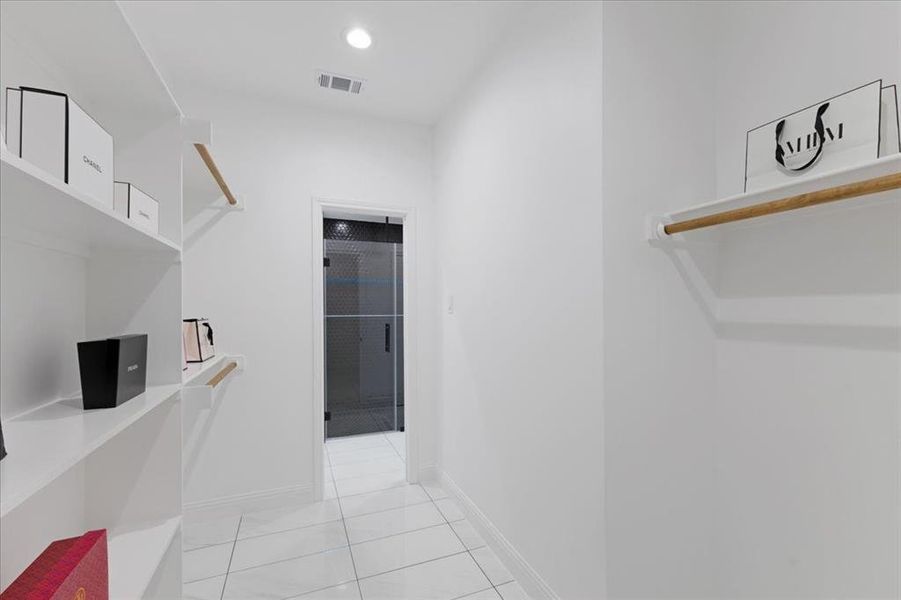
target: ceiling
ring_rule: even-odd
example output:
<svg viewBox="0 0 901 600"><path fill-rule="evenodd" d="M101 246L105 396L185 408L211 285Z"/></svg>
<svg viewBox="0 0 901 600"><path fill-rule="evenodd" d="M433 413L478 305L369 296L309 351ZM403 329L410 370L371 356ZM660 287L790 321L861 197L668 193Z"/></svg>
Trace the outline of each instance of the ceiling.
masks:
<svg viewBox="0 0 901 600"><path fill-rule="evenodd" d="M493 47L524 2L397 1L345 2L289 2L163 1L121 1L127 17L168 82L177 99L195 90L260 96L272 99L423 124L434 123ZM365 79L364 89L360 96L319 88L314 76L319 69ZM347 45L342 34L352 26L364 27L372 34L373 44L368 50L356 50Z"/></svg>

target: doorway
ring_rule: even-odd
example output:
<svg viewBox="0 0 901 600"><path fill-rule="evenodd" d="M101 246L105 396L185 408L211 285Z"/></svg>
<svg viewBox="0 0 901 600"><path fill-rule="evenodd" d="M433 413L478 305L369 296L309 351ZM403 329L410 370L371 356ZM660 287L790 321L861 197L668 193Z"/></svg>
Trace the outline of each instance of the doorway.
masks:
<svg viewBox="0 0 901 600"><path fill-rule="evenodd" d="M325 217L323 221L323 268L325 357L325 440L368 434L404 431L403 334L403 227L399 219L384 217L383 221Z"/></svg>
<svg viewBox="0 0 901 600"><path fill-rule="evenodd" d="M313 404L313 497L321 499L419 482L420 474L419 440L417 288L417 233L415 209L312 198ZM342 464L359 460L369 463L356 469ZM391 473L366 474L380 467L393 469ZM360 477L357 481L341 479L354 474Z"/></svg>

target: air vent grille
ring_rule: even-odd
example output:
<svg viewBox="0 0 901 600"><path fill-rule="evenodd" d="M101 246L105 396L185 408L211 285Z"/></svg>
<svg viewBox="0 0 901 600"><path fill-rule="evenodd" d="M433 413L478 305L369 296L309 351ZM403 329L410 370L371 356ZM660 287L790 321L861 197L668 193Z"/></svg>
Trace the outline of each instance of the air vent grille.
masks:
<svg viewBox="0 0 901 600"><path fill-rule="evenodd" d="M317 82L320 87L334 90L346 93L357 94L361 93L364 81L363 79L350 76L336 74L327 72L319 71L317 74Z"/></svg>

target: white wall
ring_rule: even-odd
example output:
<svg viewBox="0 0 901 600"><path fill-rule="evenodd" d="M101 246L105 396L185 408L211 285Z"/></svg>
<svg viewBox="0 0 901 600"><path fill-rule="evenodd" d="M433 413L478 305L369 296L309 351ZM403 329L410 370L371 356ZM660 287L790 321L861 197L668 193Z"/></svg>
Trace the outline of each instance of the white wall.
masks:
<svg viewBox="0 0 901 600"><path fill-rule="evenodd" d="M901 393L901 202L896 201L857 210L836 210L727 233L720 249L718 297L729 304L729 322L720 324L716 352L718 376L717 423L717 563L723 597L855 597L884 598L901 596L901 512L899 445L899 404ZM818 3L733 3L717 12L716 80L717 196L726 196L742 191L745 131L777 116L879 78L901 84L901 3L822 2ZM869 308L881 300L888 310L877 315ZM765 323L754 317L766 313Z"/></svg>
<svg viewBox="0 0 901 600"><path fill-rule="evenodd" d="M201 95L179 98L188 113L213 122L213 152L233 191L246 197L246 212L225 212L198 204L197 198L186 197L184 310L186 317L207 316L215 327L217 350L247 356L246 370L232 379L211 417L212 423L186 491L186 503L282 489L304 489L312 484L312 276L322 267L311 265L311 198L317 197L397 207L416 207L418 226L427 230L431 197L429 130L423 127L338 115L291 105L268 104L239 98ZM428 301L431 259L426 248L420 258L421 270L413 275L424 303ZM423 461L434 462L434 450L423 447ZM427 376L428 360L420 360L422 378ZM421 397L428 397L428 383L421 383ZM431 412L424 407L423 420L428 424ZM421 331L427 340L429 318Z"/></svg>
<svg viewBox="0 0 901 600"><path fill-rule="evenodd" d="M607 539L608 593L611 598L709 597L713 595L713 521L714 484L712 427L715 408L714 338L710 290L715 274L715 253L705 246L666 251L651 247L644 238L645 218L714 197L714 160L712 40L713 24L709 9L698 3L618 3L604 4L604 104L603 221L605 424L607 492Z"/></svg>
<svg viewBox="0 0 901 600"><path fill-rule="evenodd" d="M27 360L0 362L0 396L2 400L0 415L4 420L56 399L71 396L80 391L76 342L86 339L86 288L87 266L84 256L44 248L25 242L4 237L0 242L0 270L3 276L0 291L0 318L4 324L0 344L0 355L7 357L27 357ZM43 277L34 277L35 272L43 273Z"/></svg>
<svg viewBox="0 0 901 600"><path fill-rule="evenodd" d="M441 237L439 256L442 303L454 298L454 313L441 312L441 468L482 511L554 591L566 598L599 598L604 590L603 521L602 299L601 290L601 9L599 4L535 3L518 16L497 52L437 126L435 142L435 189Z"/></svg>
<svg viewBox="0 0 901 600"><path fill-rule="evenodd" d="M892 82L901 80L901 6L897 3L731 3L719 6L690 3L607 3L604 18L604 265L608 592L610 597L897 597L901 588L899 465L901 274L901 208L896 201L860 209L837 209L725 231L719 238L692 233L689 244L650 248L637 237L642 217L742 191L745 131L777 115L880 77ZM818 41L793 44L801 32L821 32Z"/></svg>

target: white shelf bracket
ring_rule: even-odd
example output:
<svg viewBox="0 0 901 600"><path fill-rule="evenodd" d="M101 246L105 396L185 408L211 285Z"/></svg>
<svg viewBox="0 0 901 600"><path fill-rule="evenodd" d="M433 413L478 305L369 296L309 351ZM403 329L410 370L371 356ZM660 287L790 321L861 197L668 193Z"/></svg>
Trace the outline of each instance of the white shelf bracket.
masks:
<svg viewBox="0 0 901 600"><path fill-rule="evenodd" d="M244 211L246 207L245 201L245 197L241 194L236 194L235 197L237 203L233 205L229 203L227 199L224 195L220 196L219 201L223 206L221 207L225 210L234 211Z"/></svg>
<svg viewBox="0 0 901 600"><path fill-rule="evenodd" d="M666 241L670 241L674 238L665 232L664 227L668 221L665 217L658 215L651 215L646 218L645 229L645 236L647 241L652 244L657 244Z"/></svg>

